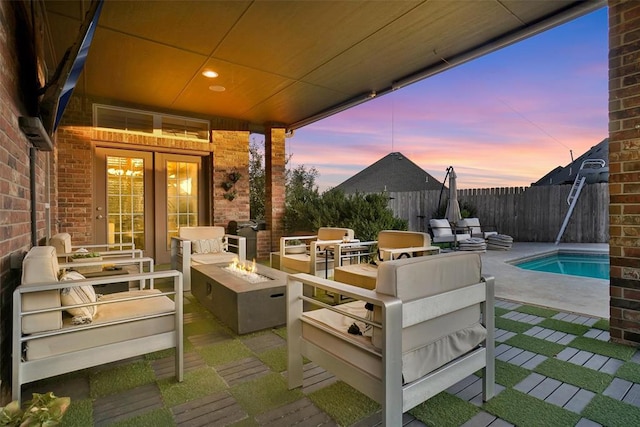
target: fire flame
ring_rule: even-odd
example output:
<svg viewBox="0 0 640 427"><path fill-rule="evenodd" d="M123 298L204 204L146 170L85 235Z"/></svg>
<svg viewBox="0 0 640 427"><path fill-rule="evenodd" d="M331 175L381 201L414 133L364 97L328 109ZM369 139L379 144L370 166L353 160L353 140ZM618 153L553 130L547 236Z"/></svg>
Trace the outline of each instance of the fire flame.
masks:
<svg viewBox="0 0 640 427"><path fill-rule="evenodd" d="M252 263L248 265L242 262L240 262L238 258L234 258L228 268L232 270L237 272L251 274L256 273L257 270L255 258Z"/></svg>

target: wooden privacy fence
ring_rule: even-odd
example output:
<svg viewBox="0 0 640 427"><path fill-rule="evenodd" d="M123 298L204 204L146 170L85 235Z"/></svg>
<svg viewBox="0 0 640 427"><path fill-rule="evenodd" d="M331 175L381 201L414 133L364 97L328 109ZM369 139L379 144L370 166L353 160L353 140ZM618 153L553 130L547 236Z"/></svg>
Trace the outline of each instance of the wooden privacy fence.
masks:
<svg viewBox="0 0 640 427"><path fill-rule="evenodd" d="M461 207L468 205L474 207L482 225L495 226L498 232L512 236L517 241L542 242L553 242L556 238L569 207L566 200L572 185L497 188L479 189L462 189L457 192ZM561 242L590 243L607 243L609 239L609 195L607 183L585 185L580 195ZM408 192L389 192L389 206L397 217L407 220L411 231L428 231L428 221L436 214L440 193L439 189ZM442 203L446 203L449 193L445 190L442 197Z"/></svg>

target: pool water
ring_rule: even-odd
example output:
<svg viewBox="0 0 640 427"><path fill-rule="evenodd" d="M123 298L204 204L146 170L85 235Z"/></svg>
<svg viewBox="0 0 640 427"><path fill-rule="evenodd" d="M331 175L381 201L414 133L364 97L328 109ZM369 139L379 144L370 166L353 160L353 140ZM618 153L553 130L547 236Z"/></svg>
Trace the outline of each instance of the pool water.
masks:
<svg viewBox="0 0 640 427"><path fill-rule="evenodd" d="M518 267L529 270L562 274L595 278L602 279L609 279L609 254L603 254L569 253L560 252L514 264Z"/></svg>

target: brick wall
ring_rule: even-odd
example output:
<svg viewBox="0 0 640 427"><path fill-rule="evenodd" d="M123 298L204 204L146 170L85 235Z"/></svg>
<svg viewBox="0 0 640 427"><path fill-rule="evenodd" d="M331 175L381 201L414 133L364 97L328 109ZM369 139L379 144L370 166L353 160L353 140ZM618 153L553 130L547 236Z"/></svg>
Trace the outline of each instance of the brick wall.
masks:
<svg viewBox="0 0 640 427"><path fill-rule="evenodd" d="M92 120L90 104L81 98L73 96L70 100L58 130L56 141L58 149L57 177L58 201L58 214L56 221L59 231L71 233L73 245L89 244L95 241L92 227L93 215L93 154L91 142L91 126Z"/></svg>
<svg viewBox="0 0 640 427"><path fill-rule="evenodd" d="M270 244L269 251L278 251L279 240L283 233L283 220L285 208L285 165L286 161L285 144L285 131L281 128L272 128L265 131L265 173L266 177L265 182L266 189L265 194L265 215L268 229L270 230Z"/></svg>
<svg viewBox="0 0 640 427"><path fill-rule="evenodd" d="M6 404L10 398L11 340L12 321L11 314L12 306L11 302L12 292L18 284L20 270L10 270L10 254L22 254L31 247L30 144L18 126L18 117L35 114L33 107L35 99L32 95L36 81L27 78L35 74L33 58L25 58L30 37L28 37L30 22L29 14L22 2L0 1L0 326L0 378L2 382L0 393L0 404ZM45 181L46 167L50 154L35 151L36 197L36 240L44 239L45 213L44 209L45 197ZM24 88L30 85L31 89Z"/></svg>
<svg viewBox="0 0 640 427"><path fill-rule="evenodd" d="M610 333L612 340L623 343L637 345L640 341L640 124L640 37L638 29L640 25L640 3L635 1L616 1L609 1L609 135L610 205L609 209L610 225L610 250L611 268L610 291Z"/></svg>

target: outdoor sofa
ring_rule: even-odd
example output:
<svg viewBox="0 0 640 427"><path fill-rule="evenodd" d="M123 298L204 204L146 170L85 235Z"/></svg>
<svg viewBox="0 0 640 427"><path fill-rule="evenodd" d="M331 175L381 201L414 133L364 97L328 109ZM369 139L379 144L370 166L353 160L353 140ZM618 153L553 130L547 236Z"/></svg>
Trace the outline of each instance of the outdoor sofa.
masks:
<svg viewBox="0 0 640 427"><path fill-rule="evenodd" d="M223 226L198 226L194 227L179 227L179 236L171 238L171 268L182 272L184 279L184 291L191 291L191 266L203 264L217 264L230 263L235 259L242 261L246 259L246 237L228 234Z"/></svg>
<svg viewBox="0 0 640 427"><path fill-rule="evenodd" d="M384 426L401 426L403 413L483 368L483 400L487 400L494 396L494 278L482 276L480 254L457 252L383 262L379 267L376 288L369 290L304 274L290 275L287 289L288 383L290 390L303 385L303 357L320 366L382 405ZM331 306L303 295L303 286L311 286L355 299L355 302ZM365 302L374 306L372 311L365 309Z"/></svg>
<svg viewBox="0 0 640 427"><path fill-rule="evenodd" d="M96 253L103 258L138 258L143 257L143 251L140 249L136 249L134 243L108 244L72 245L71 234L64 232L53 235L49 239L48 246L53 246L56 250L60 262L70 262L73 256L77 255L78 251L83 250Z"/></svg>
<svg viewBox="0 0 640 427"><path fill-rule="evenodd" d="M175 374L178 381L183 381L183 303L182 274L176 270L131 274L130 280L143 282L152 279L170 279L173 283L173 290L165 292L156 289L136 290L109 294L100 296L95 294L94 286L104 285L122 278L110 276L93 279L85 279L77 272L60 271L56 251L52 246L38 246L31 249L23 259L21 283L13 293L13 317L12 392L14 401L20 399L22 385L33 381L169 348L175 348Z"/></svg>

